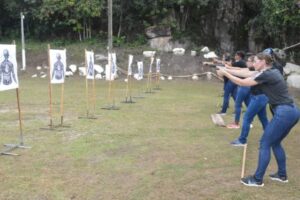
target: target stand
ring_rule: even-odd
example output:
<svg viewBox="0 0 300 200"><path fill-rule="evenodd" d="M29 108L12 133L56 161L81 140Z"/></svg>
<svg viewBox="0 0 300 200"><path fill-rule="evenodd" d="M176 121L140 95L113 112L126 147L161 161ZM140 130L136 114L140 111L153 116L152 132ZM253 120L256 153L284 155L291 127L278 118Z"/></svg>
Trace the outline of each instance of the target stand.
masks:
<svg viewBox="0 0 300 200"><path fill-rule="evenodd" d="M24 145L23 133L22 116L20 104L19 91L19 83L17 73L17 67L16 52L16 48L15 41L13 41L13 44L5 45L0 45L1 52L3 52L4 61L8 63L10 63L9 66L9 72L7 73L10 73L11 80L7 80L7 77L6 80L11 83L9 85L5 84L6 85L0 84L1 86L0 91L15 89L16 89L17 106L18 110L19 128L20 132L19 139L19 144L3 144L6 148L2 151L0 151L0 155L17 156L20 154L12 153L10 152L12 151L19 148L24 149L28 149L32 148ZM4 70L5 69L0 69L1 74L0 75L2 75L2 70ZM3 78L3 76L1 81L5 80Z"/></svg>
<svg viewBox="0 0 300 200"><path fill-rule="evenodd" d="M120 108L115 105L114 90L114 83L113 85L114 80L114 76L112 70L116 70L115 68L115 63L114 65L112 55L110 52L108 55L109 59L108 57L109 74L109 78L108 95L108 99L109 105L103 107L100 109L107 110L120 110ZM113 68L114 66L114 69L111 68Z"/></svg>
<svg viewBox="0 0 300 200"><path fill-rule="evenodd" d="M96 96L95 87L95 83L94 64L94 55L93 51L87 51L85 48L85 56L86 74L86 91L85 89L86 95L86 116L80 116L77 118L82 119L92 119L94 120L98 118L95 115ZM92 100L93 112L91 115L90 111L89 106L90 108L90 102L89 85L89 80L93 81L92 82ZM91 70L91 75L90 73ZM88 60L89 59L91 60Z"/></svg>
<svg viewBox="0 0 300 200"><path fill-rule="evenodd" d="M151 63L150 61L149 71L147 77L147 82L146 89L145 93L151 93L149 94L155 93L152 89L152 67L154 59L155 58L151 57Z"/></svg>
<svg viewBox="0 0 300 200"><path fill-rule="evenodd" d="M132 69L133 55L129 55L129 60L128 64L127 77L126 92L125 101L121 102L124 103L135 103L132 99L132 88L133 82L132 73Z"/></svg>
<svg viewBox="0 0 300 200"><path fill-rule="evenodd" d="M56 130L59 128L69 128L72 126L70 125L64 124L64 80L65 72L63 72L63 80L60 82L55 82L57 85L57 83L61 84L61 88L60 107L60 124L56 125L53 124L52 109L52 82L51 78L52 78L51 72L52 66L51 58L50 58L52 54L58 54L57 51L62 51L60 50L50 50L50 46L48 43L48 56L49 68L48 72L49 78L49 86L48 84L49 90L49 115L50 121L48 127L43 127L39 129L44 130L48 130L53 131L51 130ZM55 62L53 65L53 72L55 69ZM64 53L65 54L66 50L62 50L64 51L60 53ZM66 63L64 63L64 66L66 66ZM50 51L53 51L51 54ZM65 71L65 67L63 70Z"/></svg>
<svg viewBox="0 0 300 200"><path fill-rule="evenodd" d="M161 90L160 85L160 74L158 71L155 76L156 81L155 79L156 85L153 89L156 90Z"/></svg>
<svg viewBox="0 0 300 200"><path fill-rule="evenodd" d="M20 133L19 140L20 138L19 144L4 144L5 148L6 147L2 152L1 150L0 155L17 156L19 156L19 154L13 153L10 152L12 151L19 148L24 149L29 149L32 147L26 146L24 145L23 132L21 112L19 97L19 91L17 87L16 91L17 97L17 102L19 117L19 125Z"/></svg>

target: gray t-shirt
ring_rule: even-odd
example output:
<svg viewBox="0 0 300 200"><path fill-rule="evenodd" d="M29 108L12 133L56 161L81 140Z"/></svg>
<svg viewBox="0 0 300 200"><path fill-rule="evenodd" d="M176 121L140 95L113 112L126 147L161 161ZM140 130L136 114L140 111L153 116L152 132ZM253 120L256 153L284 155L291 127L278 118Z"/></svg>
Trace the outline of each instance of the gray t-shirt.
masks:
<svg viewBox="0 0 300 200"><path fill-rule="evenodd" d="M258 87L269 99L269 103L273 106L275 106L283 104L292 104L293 100L291 96L289 95L287 86L285 81L283 77L277 69L269 69L259 73L256 75L254 80L259 83Z"/></svg>

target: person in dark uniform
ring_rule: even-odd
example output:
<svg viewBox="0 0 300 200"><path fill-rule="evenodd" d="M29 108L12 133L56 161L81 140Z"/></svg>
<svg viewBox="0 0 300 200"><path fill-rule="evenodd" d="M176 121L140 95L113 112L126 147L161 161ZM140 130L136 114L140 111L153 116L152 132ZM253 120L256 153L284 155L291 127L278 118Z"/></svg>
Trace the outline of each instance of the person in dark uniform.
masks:
<svg viewBox="0 0 300 200"><path fill-rule="evenodd" d="M250 87L240 86L235 86L237 87L236 91L235 108L235 113L234 122L227 125L227 128L234 129L240 128L239 124L242 106L243 101L247 107L250 101ZM235 58L236 62L232 64L232 66L225 65L227 68L232 69L247 69L247 64L244 60L245 56L244 52L240 51L238 51L235 56Z"/></svg>
<svg viewBox="0 0 300 200"><path fill-rule="evenodd" d="M236 97L237 85L231 81L229 79L226 83L224 90L223 102L221 112L220 110L219 114L226 114L227 109L229 105L229 102L230 96L234 96L233 97L236 102ZM228 66L233 67L243 68L247 68L246 62L243 60L245 55L242 51L237 51L235 55L235 61L231 63L228 62L224 63ZM226 81L226 78L225 79Z"/></svg>
<svg viewBox="0 0 300 200"><path fill-rule="evenodd" d="M272 149L278 165L278 171L270 175L271 180L283 182L288 182L286 166L286 157L285 152L281 143L286 137L299 120L300 116L300 112L288 92L288 89L285 81L279 70L272 68L272 56L263 53L261 53L256 55L254 63L255 70L259 72L253 72L248 78L244 79L239 78L227 72L226 69L221 68L217 74L225 76L238 85L247 86L258 86L261 91L267 96L274 111L274 116L268 124L264 131L260 141L258 164L256 171L254 174L241 179L241 183L247 186L253 186L260 187L264 186L263 179L271 158L271 149Z"/></svg>

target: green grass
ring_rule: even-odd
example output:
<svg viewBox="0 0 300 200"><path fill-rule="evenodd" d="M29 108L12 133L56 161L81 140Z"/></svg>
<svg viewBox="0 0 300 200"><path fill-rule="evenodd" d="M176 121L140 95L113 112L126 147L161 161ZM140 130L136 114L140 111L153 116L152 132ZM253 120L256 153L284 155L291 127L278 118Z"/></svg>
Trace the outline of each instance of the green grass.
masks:
<svg viewBox="0 0 300 200"><path fill-rule="evenodd" d="M230 199L234 200L247 199L299 199L300 194L299 147L299 124L294 128L284 143L288 158L289 184L281 184L270 181L266 176L264 188L249 188L241 185L239 181L241 170L242 149L230 147L229 143L239 135L239 130L230 130L213 126L209 115L217 111L221 101L220 93L221 83L203 81L197 82L178 80L161 83L162 90L152 94L145 94L145 99L136 99L137 103L131 105L118 103L124 99L125 91L125 83L120 80L115 82L115 97L117 104L121 109L117 111L109 111L100 109L107 104L107 94L108 82L96 81L96 113L98 120L77 119L86 112L85 94L85 83L83 78L75 77L67 79L65 86L65 123L72 127L53 131L40 130L41 127L46 127L49 121L48 112L48 85L47 80L29 78L27 74L20 77L21 86L20 91L24 127L25 143L33 148L29 150L20 149L13 151L22 155L17 157L0 156L0 200L40 200L89 199L93 200L104 199L129 199L133 200L148 199ZM0 138L1 144L18 141L18 122L14 91L7 91L0 94ZM246 174L254 173L257 162L258 144L261 133L261 126L256 118L249 137ZM59 123L59 109L60 87L53 87L54 119L55 124ZM140 94L145 86L145 82L135 82L134 95ZM273 157L266 174L276 170L276 164ZM227 115L224 119L230 123L234 116ZM233 111L233 105L230 106L229 113Z"/></svg>

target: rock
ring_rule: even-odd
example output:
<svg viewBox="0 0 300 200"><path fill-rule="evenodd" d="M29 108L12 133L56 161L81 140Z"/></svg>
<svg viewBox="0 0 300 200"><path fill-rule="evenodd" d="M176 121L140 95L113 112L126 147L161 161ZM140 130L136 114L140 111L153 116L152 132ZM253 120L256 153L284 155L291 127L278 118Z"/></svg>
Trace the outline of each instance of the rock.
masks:
<svg viewBox="0 0 300 200"><path fill-rule="evenodd" d="M174 55L184 55L185 53L185 49L183 48L175 48L172 50Z"/></svg>
<svg viewBox="0 0 300 200"><path fill-rule="evenodd" d="M196 56L197 52L192 50L191 52L191 56L194 56L192 57Z"/></svg>
<svg viewBox="0 0 300 200"><path fill-rule="evenodd" d="M209 48L205 46L205 48L204 46L201 50L201 52L208 53L209 52Z"/></svg>
<svg viewBox="0 0 300 200"><path fill-rule="evenodd" d="M293 74L289 76L288 75L287 82L288 86L300 89L300 74Z"/></svg>
<svg viewBox="0 0 300 200"><path fill-rule="evenodd" d="M44 69L48 69L48 66L43 66Z"/></svg>
<svg viewBox="0 0 300 200"><path fill-rule="evenodd" d="M127 77L125 80L124 78L124 82L128 82L128 81Z"/></svg>
<svg viewBox="0 0 300 200"><path fill-rule="evenodd" d="M150 46L151 48L166 52L168 52L172 51L172 45L170 41L171 39L171 37L156 37L158 38L154 38L149 40Z"/></svg>
<svg viewBox="0 0 300 200"><path fill-rule="evenodd" d="M137 73L136 73L132 76L137 80L142 80L144 78L141 76Z"/></svg>
<svg viewBox="0 0 300 200"><path fill-rule="evenodd" d="M66 71L65 76L68 77L73 76L73 72L71 71Z"/></svg>
<svg viewBox="0 0 300 200"><path fill-rule="evenodd" d="M102 54L96 54L95 56L95 60L101 60L105 61L108 60L108 57Z"/></svg>
<svg viewBox="0 0 300 200"><path fill-rule="evenodd" d="M168 80L173 80L172 76L168 76Z"/></svg>
<svg viewBox="0 0 300 200"><path fill-rule="evenodd" d="M216 55L214 51L212 51L206 54L204 54L204 58L208 59L211 58L218 58L218 56Z"/></svg>
<svg viewBox="0 0 300 200"><path fill-rule="evenodd" d="M41 70L40 75L42 75L46 74L46 73L42 71Z"/></svg>
<svg viewBox="0 0 300 200"><path fill-rule="evenodd" d="M192 80L198 80L199 78L195 73L192 77Z"/></svg>
<svg viewBox="0 0 300 200"><path fill-rule="evenodd" d="M69 66L69 68L74 74L77 70L77 66L73 64Z"/></svg>
<svg viewBox="0 0 300 200"><path fill-rule="evenodd" d="M160 76L161 81L162 80L165 80L165 77L164 76Z"/></svg>
<svg viewBox="0 0 300 200"><path fill-rule="evenodd" d="M154 57L154 56L156 52L157 51L143 51L143 55L146 57Z"/></svg>
<svg viewBox="0 0 300 200"><path fill-rule="evenodd" d="M274 48L273 51L276 57L280 59L281 60L285 60L286 58L286 54L284 50L276 48Z"/></svg>
<svg viewBox="0 0 300 200"><path fill-rule="evenodd" d="M152 27L148 27L145 31L146 36L151 39L153 38L165 36L171 36L171 28L166 26L150 26Z"/></svg>
<svg viewBox="0 0 300 200"><path fill-rule="evenodd" d="M44 74L39 77L41 78L46 78L47 76L47 74Z"/></svg>
<svg viewBox="0 0 300 200"><path fill-rule="evenodd" d="M86 76L86 67L79 67L79 75L82 76Z"/></svg>
<svg viewBox="0 0 300 200"><path fill-rule="evenodd" d="M30 77L35 78L37 77L37 74L34 74Z"/></svg>
<svg viewBox="0 0 300 200"><path fill-rule="evenodd" d="M41 66L37 66L36 68L38 71L42 69L42 67Z"/></svg>
<svg viewBox="0 0 300 200"><path fill-rule="evenodd" d="M211 72L207 72L206 75L208 80L211 80L212 78L212 73Z"/></svg>
<svg viewBox="0 0 300 200"><path fill-rule="evenodd" d="M284 73L287 75L297 73L295 74L300 74L300 66L292 63L286 63L286 66L284 68Z"/></svg>
<svg viewBox="0 0 300 200"><path fill-rule="evenodd" d="M94 68L96 72L100 73L104 72L104 68L100 65L95 64L94 67Z"/></svg>
<svg viewBox="0 0 300 200"><path fill-rule="evenodd" d="M102 75L100 73L95 75L95 79L100 80L102 79Z"/></svg>

